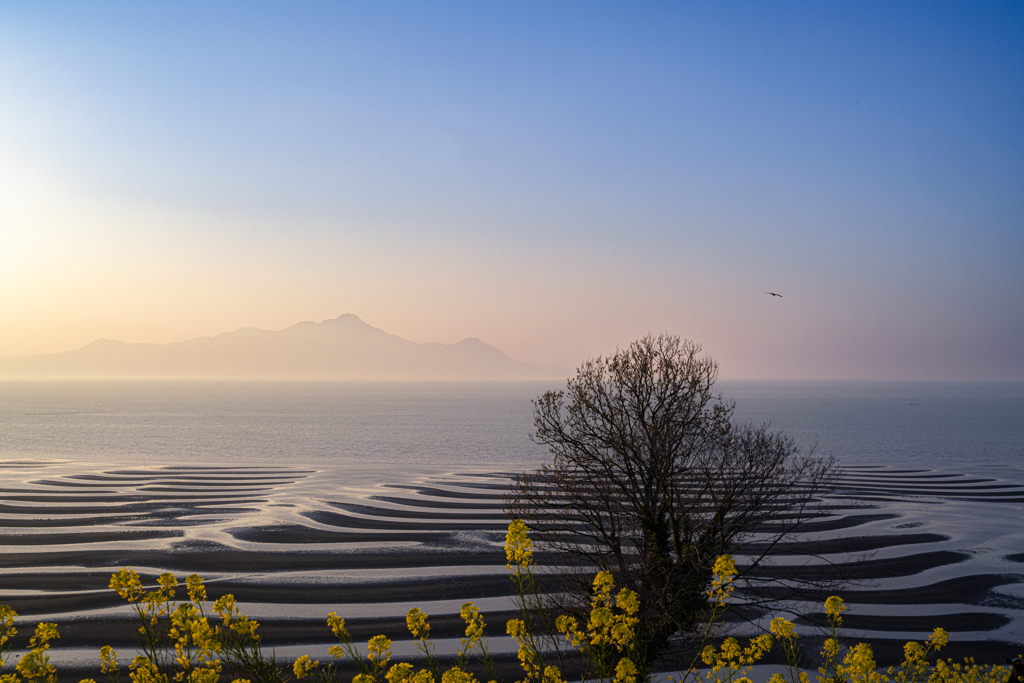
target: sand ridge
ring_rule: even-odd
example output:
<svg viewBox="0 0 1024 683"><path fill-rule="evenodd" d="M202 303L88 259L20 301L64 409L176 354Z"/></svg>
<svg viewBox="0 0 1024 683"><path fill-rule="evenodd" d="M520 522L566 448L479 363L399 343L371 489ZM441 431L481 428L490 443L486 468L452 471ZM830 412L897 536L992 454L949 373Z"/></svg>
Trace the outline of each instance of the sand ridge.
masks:
<svg viewBox="0 0 1024 683"><path fill-rule="evenodd" d="M257 611L268 646L306 645L325 650L332 640L323 620L327 612L359 607L361 615L351 619L353 634L359 638L381 632L397 640L409 640L402 617L370 616L376 603L399 615L408 607L432 603L444 611L430 614L439 638L459 635L458 605L467 600L490 600L500 609L487 615L493 637L500 638L507 610L499 608L510 591L502 545L506 523L501 504L511 474L463 472L349 485L344 473L323 468L221 467L132 467L27 460L0 462L5 473L0 492L0 600L24 615L19 640L28 636L27 623L43 618L61 623L62 635L54 653L108 643L130 648L135 634L122 600L106 587L112 570L131 564L151 583L161 571L205 576L211 599L232 592L245 609ZM937 625L946 628L961 645L997 653L1008 643L1024 643L1024 538L1018 528L1024 487L1009 482L950 473L850 466L829 499L830 512L807 524L801 537L776 549L774 564L758 569L760 577L796 577L824 566L839 576L854 568L862 583L845 591L851 634L883 644L908 637L923 638ZM811 635L821 608L797 604L808 616L797 623Z"/></svg>

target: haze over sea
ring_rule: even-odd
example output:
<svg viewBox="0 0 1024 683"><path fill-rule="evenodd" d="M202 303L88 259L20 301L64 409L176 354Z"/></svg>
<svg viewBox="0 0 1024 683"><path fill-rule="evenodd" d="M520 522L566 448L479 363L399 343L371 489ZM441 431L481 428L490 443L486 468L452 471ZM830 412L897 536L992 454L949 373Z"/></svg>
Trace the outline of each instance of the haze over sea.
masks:
<svg viewBox="0 0 1024 683"><path fill-rule="evenodd" d="M387 477L485 468L515 471L535 467L548 458L545 449L531 442L532 399L544 391L561 387L557 381L478 382L54 381L0 383L0 454L5 458L50 458L136 464L303 465L349 469L353 476L387 471ZM939 469L1024 481L1024 383L858 382L757 382L721 381L717 387L736 403L738 420L769 421L805 448L817 442L819 452L831 452L843 464Z"/></svg>

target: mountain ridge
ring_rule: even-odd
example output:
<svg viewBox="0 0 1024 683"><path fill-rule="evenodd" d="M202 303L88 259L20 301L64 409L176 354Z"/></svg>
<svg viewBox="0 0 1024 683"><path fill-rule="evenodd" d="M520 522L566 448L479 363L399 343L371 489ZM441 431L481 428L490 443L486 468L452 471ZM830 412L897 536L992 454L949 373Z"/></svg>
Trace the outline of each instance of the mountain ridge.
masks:
<svg viewBox="0 0 1024 683"><path fill-rule="evenodd" d="M566 368L521 363L474 336L449 344L435 342L417 343L369 325L351 312L319 322L301 321L278 331L249 327L167 344L124 342L103 337L75 350L48 354L0 358L0 378L11 379L59 378L220 379L236 378L325 379L495 379L564 378L570 371Z"/></svg>

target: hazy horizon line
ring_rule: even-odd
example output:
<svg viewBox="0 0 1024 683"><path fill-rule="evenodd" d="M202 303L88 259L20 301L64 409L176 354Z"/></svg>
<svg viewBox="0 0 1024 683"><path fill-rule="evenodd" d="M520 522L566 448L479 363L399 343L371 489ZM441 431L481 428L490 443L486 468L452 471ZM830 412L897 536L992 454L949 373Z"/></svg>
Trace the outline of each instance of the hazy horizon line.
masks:
<svg viewBox="0 0 1024 683"><path fill-rule="evenodd" d="M0 377L0 382L107 382L295 382L382 383L407 382L411 383L448 382L472 383L481 382L515 382L547 381L542 377L505 378L438 377L397 377L353 378L325 376L281 376L239 375L211 376L152 376L130 377L114 375L76 376L71 375L43 377ZM498 351L515 362L565 372L567 378L573 375L577 367L587 360L612 354L613 350L581 359L575 366L524 362L514 358L498 347L474 335L467 336L455 342L413 341L366 322L359 314L348 312L318 321L305 319L274 329L247 325L211 334L196 336L169 342L125 341L108 337L99 337L79 347L65 350L0 357L0 360L19 360L75 353L99 342L110 342L116 344L165 347L234 334L248 329L275 334L305 324L319 326L348 318L365 327L422 347L435 344L450 347L469 340L475 340ZM720 377L719 382L850 384L856 383L925 384L987 384L1007 386L1024 383L1024 378L970 378L956 377L934 378L878 376L870 377L848 377L840 376L806 377L783 376L769 377L728 377Z"/></svg>
<svg viewBox="0 0 1024 683"><path fill-rule="evenodd" d="M67 376L63 377L0 377L0 384L35 383L80 383L101 382L121 384L138 383L272 383L276 384L291 383L297 384L318 383L351 384L472 384L495 383L518 384L534 383L539 384L569 380L569 376L563 379L536 377L512 378L477 378L455 377L430 378L416 377L350 378L326 377L263 377L259 376L191 377L130 377L108 376L84 377ZM1024 379L903 379L881 378L720 378L715 384L760 384L825 385L830 384L861 385L997 385L1007 387L1018 385L1024 389Z"/></svg>

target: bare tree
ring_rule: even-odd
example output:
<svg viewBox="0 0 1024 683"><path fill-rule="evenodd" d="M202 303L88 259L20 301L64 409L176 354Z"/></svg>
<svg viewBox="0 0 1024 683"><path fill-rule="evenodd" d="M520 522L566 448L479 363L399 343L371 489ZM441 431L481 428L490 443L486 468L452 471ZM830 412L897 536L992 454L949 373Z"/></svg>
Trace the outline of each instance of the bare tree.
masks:
<svg viewBox="0 0 1024 683"><path fill-rule="evenodd" d="M540 549L559 554L562 561L579 569L559 607L579 612L589 598L589 581L595 570L611 570L618 585L637 591L641 603L638 639L649 662L692 643L707 609L713 566L719 555L743 553L741 579L746 576L747 600L760 605L766 596L785 597L778 591L758 592L754 576L772 549L787 541L809 517L820 515L818 496L832 485L835 473L834 461L801 454L791 440L763 425L733 425L734 404L713 392L718 366L695 343L666 335L642 338L621 352L587 361L568 382L566 391L547 392L535 400L535 442L549 446L554 460L533 473L521 475L506 501L506 512L527 522Z"/></svg>

